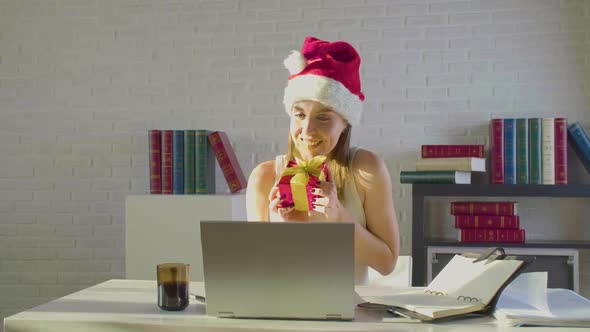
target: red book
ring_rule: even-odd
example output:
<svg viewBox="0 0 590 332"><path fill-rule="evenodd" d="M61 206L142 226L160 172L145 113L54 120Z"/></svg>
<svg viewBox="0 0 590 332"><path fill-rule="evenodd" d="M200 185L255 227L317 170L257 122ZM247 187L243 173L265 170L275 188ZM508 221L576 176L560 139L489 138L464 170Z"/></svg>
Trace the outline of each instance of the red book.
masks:
<svg viewBox="0 0 590 332"><path fill-rule="evenodd" d="M149 142L149 158L150 164L149 168L150 176L150 194L161 194L162 190L161 171L161 130L149 130L148 134Z"/></svg>
<svg viewBox="0 0 590 332"><path fill-rule="evenodd" d="M211 145L231 192L234 193L247 187L247 183L234 151L227 136L226 132L216 131L207 136Z"/></svg>
<svg viewBox="0 0 590 332"><path fill-rule="evenodd" d="M485 158L484 145L422 145L421 154L422 158L442 158L465 157L470 157Z"/></svg>
<svg viewBox="0 0 590 332"><path fill-rule="evenodd" d="M483 215L506 216L512 216L517 214L518 202L484 202L462 201L451 202L451 215Z"/></svg>
<svg viewBox="0 0 590 332"><path fill-rule="evenodd" d="M554 171L555 173L555 184L568 184L568 169L567 146L567 118L554 118L554 145L555 167Z"/></svg>
<svg viewBox="0 0 590 332"><path fill-rule="evenodd" d="M504 148L503 119L492 119L491 124L490 133L491 155L491 180L492 184L504 184Z"/></svg>
<svg viewBox="0 0 590 332"><path fill-rule="evenodd" d="M162 161L161 165L162 169L162 194L172 194L173 190L173 130L162 130Z"/></svg>
<svg viewBox="0 0 590 332"><path fill-rule="evenodd" d="M476 229L472 228L470 229L460 229L460 241L466 243L525 243L525 229Z"/></svg>
<svg viewBox="0 0 590 332"><path fill-rule="evenodd" d="M519 216L504 216L482 215L455 215L455 228L459 228L463 229L468 228L485 228L508 229L519 229Z"/></svg>

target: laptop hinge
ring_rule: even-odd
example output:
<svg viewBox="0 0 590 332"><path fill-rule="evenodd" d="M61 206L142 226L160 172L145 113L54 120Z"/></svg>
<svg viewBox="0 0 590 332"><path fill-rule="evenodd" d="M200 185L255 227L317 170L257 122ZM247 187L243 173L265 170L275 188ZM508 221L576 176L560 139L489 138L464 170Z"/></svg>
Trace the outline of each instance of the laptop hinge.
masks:
<svg viewBox="0 0 590 332"><path fill-rule="evenodd" d="M342 318L341 314L327 314L326 317L326 319L333 320L341 320Z"/></svg>
<svg viewBox="0 0 590 332"><path fill-rule="evenodd" d="M219 311L217 315L217 317L224 318L231 318L235 317L234 312L228 311Z"/></svg>

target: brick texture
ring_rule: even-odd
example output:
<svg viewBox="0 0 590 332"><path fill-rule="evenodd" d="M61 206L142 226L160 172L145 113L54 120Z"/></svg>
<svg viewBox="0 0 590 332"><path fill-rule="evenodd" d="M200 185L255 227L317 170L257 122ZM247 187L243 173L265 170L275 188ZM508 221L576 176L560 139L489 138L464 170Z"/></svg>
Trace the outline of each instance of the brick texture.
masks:
<svg viewBox="0 0 590 332"><path fill-rule="evenodd" d="M124 276L124 196L148 192L147 129L202 128L228 130L246 175L260 162L283 152L288 123L281 101L287 74L281 63L291 49L298 49L305 34L327 39L344 38L356 46L365 60L361 68L368 103L362 125L353 131L353 143L373 149L384 158L391 174L402 237L402 255L411 253L411 187L399 185L399 170L412 169L420 144L475 144L487 142L487 125L491 117L567 116L570 121L581 121L589 130L590 2L557 0L521 1L503 0L411 1L269 0L163 1L0 1L0 249L0 318L103 280ZM583 292L589 296L590 286L587 271L581 276ZM217 192L228 192L223 177L218 178ZM534 225L554 222L541 215ZM547 201L539 199L530 204L542 206Z"/></svg>

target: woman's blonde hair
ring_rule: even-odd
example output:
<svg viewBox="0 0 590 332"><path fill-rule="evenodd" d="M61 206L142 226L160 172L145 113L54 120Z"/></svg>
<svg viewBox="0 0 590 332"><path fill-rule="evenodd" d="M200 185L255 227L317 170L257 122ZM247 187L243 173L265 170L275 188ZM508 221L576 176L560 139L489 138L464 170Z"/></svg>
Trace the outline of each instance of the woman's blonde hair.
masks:
<svg viewBox="0 0 590 332"><path fill-rule="evenodd" d="M341 134L336 145L327 157L327 161L326 163L329 173L330 181L336 185L338 197L340 201L344 201L343 192L345 184L349 182L351 176L349 168L350 148L350 139L352 126L348 123L346 127ZM288 147L286 155L286 160L289 161L294 160L296 148L291 136L289 134L288 143Z"/></svg>

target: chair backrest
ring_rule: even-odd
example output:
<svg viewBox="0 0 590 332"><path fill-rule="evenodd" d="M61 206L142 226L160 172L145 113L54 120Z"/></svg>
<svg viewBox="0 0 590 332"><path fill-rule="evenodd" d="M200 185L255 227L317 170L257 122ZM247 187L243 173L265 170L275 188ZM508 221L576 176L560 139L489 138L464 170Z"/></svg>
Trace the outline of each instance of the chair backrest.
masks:
<svg viewBox="0 0 590 332"><path fill-rule="evenodd" d="M368 285L375 286L397 286L402 287L411 286L412 274L412 256L399 256L397 262L396 266L393 272L388 275L383 276L375 270L369 267L368 276Z"/></svg>

